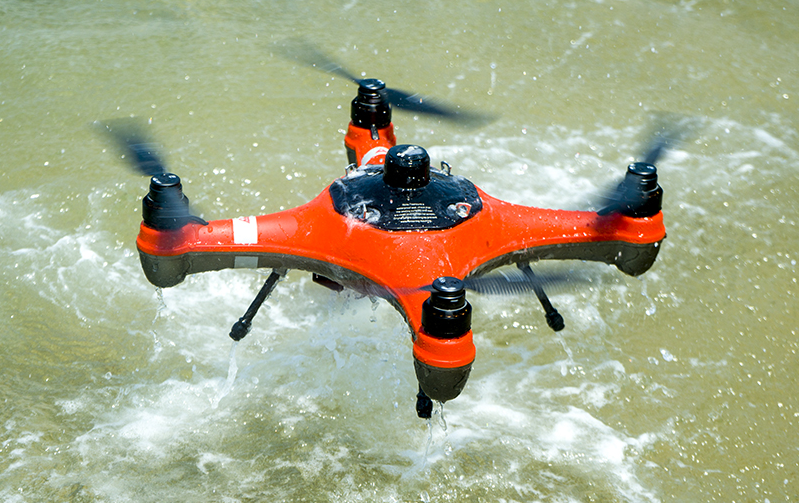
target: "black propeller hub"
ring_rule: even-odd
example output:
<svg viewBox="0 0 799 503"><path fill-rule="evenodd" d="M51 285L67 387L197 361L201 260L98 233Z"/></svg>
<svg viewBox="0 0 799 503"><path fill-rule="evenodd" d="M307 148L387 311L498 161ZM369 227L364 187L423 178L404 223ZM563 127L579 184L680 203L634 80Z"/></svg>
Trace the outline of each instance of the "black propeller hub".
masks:
<svg viewBox="0 0 799 503"><path fill-rule="evenodd" d="M378 79L373 79L364 79L359 82L359 94L365 97L370 97L379 96L386 86L384 82Z"/></svg>
<svg viewBox="0 0 799 503"><path fill-rule="evenodd" d="M644 162L636 162L629 165L623 183L624 191L629 197L627 206L621 209L622 214L637 218L654 216L661 211L662 205L663 190L658 184L657 168L653 164Z"/></svg>
<svg viewBox="0 0 799 503"><path fill-rule="evenodd" d="M648 192L657 189L657 168L652 164L644 162L636 162L629 165L627 169L628 176L632 175L632 176L637 177L637 182L641 190Z"/></svg>
<svg viewBox="0 0 799 503"><path fill-rule="evenodd" d="M151 177L150 186L150 194L153 200L159 202L163 202L169 200L171 196L169 195L175 190L182 190L182 185L179 177L172 173L162 173Z"/></svg>
<svg viewBox="0 0 799 503"><path fill-rule="evenodd" d="M391 122L391 109L386 94L386 88L385 83L378 79L364 79L359 82L358 95L353 100L351 106L351 118L354 125L361 128L370 129L374 128L379 129L387 127Z"/></svg>
<svg viewBox="0 0 799 503"><path fill-rule="evenodd" d="M454 277L440 277L433 282L431 295L424 303L422 309L422 325L427 333L438 338L454 338L462 336L470 330L471 324L472 307L466 299L464 282Z"/></svg>
<svg viewBox="0 0 799 503"><path fill-rule="evenodd" d="M157 230L172 230L181 228L192 220L189 210L189 201L182 191L182 185L178 176L171 173L162 173L151 177L149 192L143 199L143 220L145 224Z"/></svg>

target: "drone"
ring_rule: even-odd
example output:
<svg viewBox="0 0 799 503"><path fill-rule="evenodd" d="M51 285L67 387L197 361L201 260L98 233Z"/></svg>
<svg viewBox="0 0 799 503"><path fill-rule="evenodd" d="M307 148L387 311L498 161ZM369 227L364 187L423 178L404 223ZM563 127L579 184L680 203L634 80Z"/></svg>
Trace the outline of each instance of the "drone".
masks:
<svg viewBox="0 0 799 503"><path fill-rule="evenodd" d="M233 326L229 337L237 341L248 335L256 312L289 269L310 272L314 282L338 292L348 288L363 295L386 300L399 311L411 332L415 373L419 385L415 410L420 418L430 418L434 399L442 403L456 398L464 389L477 353L471 328L472 308L466 297L467 290L485 294L524 294L533 291L543 306L549 327L558 332L566 323L547 297L544 289L571 281L566 274L534 273L530 264L546 259L606 262L631 277L641 275L653 265L666 234L662 210L663 191L659 184L655 163L671 142L669 134L656 134L641 161L630 163L622 179L602 198L599 211L547 209L509 203L491 196L443 162L440 168L432 167L427 151L421 145L397 144L392 121L392 108L456 121L475 122L484 118L386 85L383 81L371 78L360 79L314 47L303 43L288 43L284 55L312 67L344 77L358 86L357 96L351 101L350 120L344 141L348 163L344 175L332 181L318 196L298 207L264 215L206 221L191 212L179 177L165 169L156 148L135 120L121 120L100 124L112 135L137 172L151 177L136 244L145 277L155 286L165 288L180 284L190 274L227 269L272 269L271 273L247 311ZM516 264L514 274L487 274L498 267Z"/></svg>

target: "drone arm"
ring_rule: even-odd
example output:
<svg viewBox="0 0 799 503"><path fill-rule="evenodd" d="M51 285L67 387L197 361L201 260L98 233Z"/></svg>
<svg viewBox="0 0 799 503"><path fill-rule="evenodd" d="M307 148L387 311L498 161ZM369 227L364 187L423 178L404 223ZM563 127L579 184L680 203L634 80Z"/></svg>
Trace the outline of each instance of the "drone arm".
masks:
<svg viewBox="0 0 799 503"><path fill-rule="evenodd" d="M405 302L404 295L390 289L424 286L433 278L446 275L460 277L482 274L502 265L546 259L573 259L599 261L615 265L626 274L637 275L646 271L654 261L665 233L662 214L644 218L634 218L616 214L601 216L591 212L549 210L507 203L480 192L484 209L473 217L450 229L426 232L390 232L377 229L364 222L340 215L333 208L328 190L303 206L264 216L211 221L207 226L189 223L176 230L156 230L142 223L137 243L145 275L156 286L169 287L180 283L187 274L230 268L281 268L307 270L332 279L342 285L360 290L377 285L384 290L377 295L395 299L395 303L406 316L415 333L419 326L415 299Z"/></svg>
<svg viewBox="0 0 799 503"><path fill-rule="evenodd" d="M316 199L300 207L272 214L211 221L206 226L190 223L177 230L166 231L154 229L142 222L137 244L144 272L149 281L158 287L169 287L177 285L189 274L233 268L266 268L299 269L336 276L330 271L331 265L326 265L324 256L305 251L304 243L310 239L315 227L325 227L324 216L318 217L318 199L324 197L324 193Z"/></svg>
<svg viewBox="0 0 799 503"><path fill-rule="evenodd" d="M344 142L349 164L353 164L357 167L369 164L383 164L385 159L385 155L390 148L396 145L393 123L389 123L388 126L379 129L373 126L371 129L357 126L350 121Z"/></svg>
<svg viewBox="0 0 799 503"><path fill-rule="evenodd" d="M520 262L550 259L563 260L571 259L603 262L614 265L624 273L635 276L647 271L654 262L665 234L662 212L648 218L634 218L616 214L601 216L594 212L580 211L548 210L508 203L487 195L481 191L487 222L481 224L486 230L479 234L486 236L486 247L489 253L480 257L469 274L479 275L501 266Z"/></svg>
<svg viewBox="0 0 799 503"><path fill-rule="evenodd" d="M329 192L325 190L313 200L299 207L272 214L211 221L206 226L190 223L179 229L170 231L157 230L142 223L137 244L144 272L150 282L159 287L177 286L188 274L235 268L275 268L303 270L324 276L344 286L371 295L389 298L395 296L385 285L420 286L427 280L426 276L417 282L416 273L441 275L447 271L418 271L396 266L410 254L418 252L418 243L403 239L407 237L424 238L420 233L394 233L376 229L364 222L340 215L333 207Z"/></svg>

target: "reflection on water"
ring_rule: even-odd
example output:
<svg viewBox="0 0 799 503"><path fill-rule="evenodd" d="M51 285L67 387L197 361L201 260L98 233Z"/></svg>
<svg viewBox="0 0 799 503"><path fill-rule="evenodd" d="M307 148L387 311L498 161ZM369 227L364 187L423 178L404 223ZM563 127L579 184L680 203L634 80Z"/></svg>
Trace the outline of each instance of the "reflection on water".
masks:
<svg viewBox="0 0 799 503"><path fill-rule="evenodd" d="M632 501L796 501L799 453L790 436L799 421L796 318L797 150L796 10L777 2L666 1L652 2L479 2L471 5L366 3L216 2L113 1L58 6L45 2L8 2L2 6L0 124L4 161L0 179L1 362L0 396L0 497L5 501ZM649 112L662 110L696 116L703 126L692 141L660 161L668 236L654 268L639 279L598 264L569 264L596 277L590 287L551 296L567 325L558 335L548 330L536 298L472 297L477 361L464 393L428 424L414 416L415 385L408 332L393 307L322 289L297 270L279 285L244 340L233 346L226 335L264 280L258 273L234 271L194 276L178 287L158 292L143 278L134 245L146 181L126 172L115 151L89 127L93 121L133 115L146 117L191 200L209 219L275 211L305 202L320 192L346 165L342 142L353 85L279 59L270 49L272 42L298 35L316 41L343 63L395 85L500 116L491 126L473 130L396 113L398 139L427 146L435 163L445 160L486 191L509 201L548 207L579 208L637 155Z"/></svg>

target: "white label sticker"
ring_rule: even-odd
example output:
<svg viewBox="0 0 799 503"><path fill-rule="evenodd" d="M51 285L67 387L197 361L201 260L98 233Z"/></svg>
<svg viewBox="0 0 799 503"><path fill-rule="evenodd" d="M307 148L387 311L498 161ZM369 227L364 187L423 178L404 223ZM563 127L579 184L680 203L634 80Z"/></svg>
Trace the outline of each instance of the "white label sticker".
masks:
<svg viewBox="0 0 799 503"><path fill-rule="evenodd" d="M240 217L232 220L233 226L233 239L235 244L257 244L258 240L258 230L256 218L255 216L250 216L248 217Z"/></svg>

